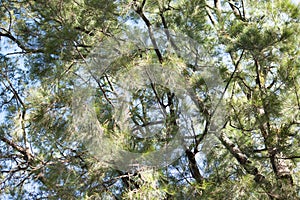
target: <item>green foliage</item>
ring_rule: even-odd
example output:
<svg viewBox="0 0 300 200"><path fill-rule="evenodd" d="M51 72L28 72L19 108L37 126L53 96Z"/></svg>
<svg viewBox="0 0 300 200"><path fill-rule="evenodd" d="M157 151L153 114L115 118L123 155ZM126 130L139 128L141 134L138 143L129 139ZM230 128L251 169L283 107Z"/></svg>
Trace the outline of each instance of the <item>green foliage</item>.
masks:
<svg viewBox="0 0 300 200"><path fill-rule="evenodd" d="M298 199L300 192L299 156L300 134L300 74L299 25L300 7L289 1L278 0L270 1L252 1L152 0L122 1L88 0L17 1L1 0L0 5L0 97L0 198L7 199L222 199ZM189 138L182 149L183 154L168 165L150 167L139 165L128 170L106 163L93 152L108 148L112 151L124 150L131 153L142 153L150 161L155 153L171 143L179 132ZM84 129L73 122L84 121L85 113L76 113L76 88L91 82L95 88L92 95L92 109L96 119L85 126L99 125L102 130L82 139L78 135ZM149 65L161 66L167 73L143 84L144 77L141 71ZM209 86L218 84L217 70L222 79L220 96L222 101L214 102L215 88ZM215 117L220 117L224 121L222 129L213 130ZM187 89L182 96L191 99L189 103L182 103L182 97L173 91ZM219 116L211 110L217 102L224 116ZM96 143L98 134L112 142L106 144ZM215 73L205 74L204 69L216 67ZM121 153L115 163L121 165L125 155ZM92 61L99 51L100 61ZM184 111L191 109L190 116L186 118ZM142 29L144 38L136 38ZM169 44L162 43L164 37L168 37ZM78 101L82 109L88 103ZM85 77L83 72L89 72L92 77ZM170 160L177 152L168 154ZM94 141L93 146L87 146L89 141ZM169 85L160 82L163 77L166 81ZM154 48L154 40L159 44ZM164 28L161 32L155 28Z"/></svg>

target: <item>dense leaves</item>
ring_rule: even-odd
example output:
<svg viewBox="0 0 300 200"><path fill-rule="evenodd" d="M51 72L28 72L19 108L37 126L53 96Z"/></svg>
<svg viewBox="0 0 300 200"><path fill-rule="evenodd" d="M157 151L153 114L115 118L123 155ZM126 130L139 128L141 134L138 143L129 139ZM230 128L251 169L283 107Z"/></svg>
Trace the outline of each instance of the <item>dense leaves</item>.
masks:
<svg viewBox="0 0 300 200"><path fill-rule="evenodd" d="M25 0L21 1L1 0L0 5L0 104L1 108L0 143L0 197L4 199L298 199L300 195L300 133L300 28L299 24L300 8L294 1L273 0L267 1L139 0L106 1L102 0ZM120 166L129 160L130 156L118 155L111 165L109 151L125 150L132 153L141 153L150 161L161 159L155 153L173 142L178 134L188 138L180 150L182 154L167 152L171 162L166 165L148 166L139 165L131 170ZM81 101L75 103L77 87L91 83L94 88L92 95L89 90L82 90L80 96L90 95L93 99L92 106L95 111L95 121L91 121ZM165 71L156 71L160 78L141 85L145 77L141 70L156 65ZM85 135L79 132L95 125L101 126L101 132L110 143L97 143L95 131ZM119 117L126 101L128 118ZM183 91L187 100L173 91ZM213 112L216 104L221 105L220 111ZM216 117L222 124L215 129ZM86 124L78 127L73 124L81 121ZM97 156L96 151L104 152L103 157ZM150 137L143 137L144 132L151 133ZM120 95L127 88L126 98ZM129 124L132 129L123 128ZM87 79L85 73L91 75Z"/></svg>

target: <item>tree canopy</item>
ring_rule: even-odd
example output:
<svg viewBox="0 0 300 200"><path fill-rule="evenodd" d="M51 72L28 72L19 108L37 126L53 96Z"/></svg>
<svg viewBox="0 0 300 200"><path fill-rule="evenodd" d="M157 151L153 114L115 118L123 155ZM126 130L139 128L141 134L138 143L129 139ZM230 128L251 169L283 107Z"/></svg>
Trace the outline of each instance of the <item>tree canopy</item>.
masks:
<svg viewBox="0 0 300 200"><path fill-rule="evenodd" d="M1 0L0 5L0 142L0 199L283 199L300 199L300 17L300 4L288 0L256 1L234 0L225 1L217 0L55 0Z"/></svg>

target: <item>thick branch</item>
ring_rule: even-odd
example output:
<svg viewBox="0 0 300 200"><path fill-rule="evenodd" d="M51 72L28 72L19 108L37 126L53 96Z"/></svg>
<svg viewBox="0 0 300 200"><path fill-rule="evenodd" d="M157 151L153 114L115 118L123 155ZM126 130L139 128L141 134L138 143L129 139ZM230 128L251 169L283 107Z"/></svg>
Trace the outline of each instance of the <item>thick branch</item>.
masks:
<svg viewBox="0 0 300 200"><path fill-rule="evenodd" d="M245 154L241 151L239 147L234 144L225 134L226 133L221 133L218 137L221 142L226 148L237 160L242 166L246 171L248 173L256 177L254 177L255 182L261 185L266 191L270 198L271 199L273 199L274 195L272 194L273 190L273 188L270 182L266 179L264 175L260 174L257 167L256 167L254 163L251 162Z"/></svg>
<svg viewBox="0 0 300 200"><path fill-rule="evenodd" d="M188 156L190 170L191 170L192 177L201 185L203 183L203 179L204 179L200 172L198 167L197 164L195 157L195 154L191 151L188 149L186 151L187 158Z"/></svg>
<svg viewBox="0 0 300 200"><path fill-rule="evenodd" d="M221 5L220 0L214 0L214 5L218 12L221 12Z"/></svg>
<svg viewBox="0 0 300 200"><path fill-rule="evenodd" d="M151 22L148 19L144 14L143 9L143 7L139 6L136 2L135 0L134 2L135 10L138 15L139 13L139 15L142 19L146 25L148 29L149 35L150 38L156 54L160 63L164 62L163 61L163 58L161 53L159 49L155 38L154 35L152 28ZM142 6L144 4L143 2Z"/></svg>

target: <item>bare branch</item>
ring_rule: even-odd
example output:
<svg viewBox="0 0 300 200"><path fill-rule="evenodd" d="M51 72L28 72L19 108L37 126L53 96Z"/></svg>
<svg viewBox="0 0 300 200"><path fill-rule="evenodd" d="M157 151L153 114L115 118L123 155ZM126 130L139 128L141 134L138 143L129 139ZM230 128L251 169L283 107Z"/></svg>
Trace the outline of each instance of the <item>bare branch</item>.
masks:
<svg viewBox="0 0 300 200"><path fill-rule="evenodd" d="M1 32L0 33L0 38L1 36L9 38L11 40L17 44L17 46L27 53L43 53L44 51L40 49L31 49L25 46L16 38L8 31L2 28L1 28L4 32L5 30L5 33Z"/></svg>
<svg viewBox="0 0 300 200"><path fill-rule="evenodd" d="M10 146L14 149L18 151L19 152L24 155L25 160L29 161L33 159L34 155L29 152L29 150L18 145L14 142L2 136L1 135L0 140L1 140Z"/></svg>
<svg viewBox="0 0 300 200"><path fill-rule="evenodd" d="M235 16L243 21L245 21L245 20L241 13L239 9L234 3L233 1L229 0L228 2Z"/></svg>
<svg viewBox="0 0 300 200"><path fill-rule="evenodd" d="M206 12L211 22L214 27L217 25L217 22L214 18L212 14L209 9L209 6L206 6Z"/></svg>

